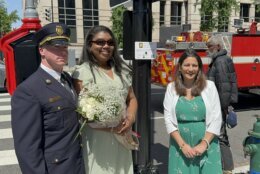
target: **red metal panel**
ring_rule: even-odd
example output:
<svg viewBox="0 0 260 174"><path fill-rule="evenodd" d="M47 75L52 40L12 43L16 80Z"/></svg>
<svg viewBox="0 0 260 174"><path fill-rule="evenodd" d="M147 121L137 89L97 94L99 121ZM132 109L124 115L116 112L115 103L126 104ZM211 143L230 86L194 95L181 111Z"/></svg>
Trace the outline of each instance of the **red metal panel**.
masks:
<svg viewBox="0 0 260 174"><path fill-rule="evenodd" d="M252 69L252 64L248 64L242 63L244 64L235 64L235 68L237 76L238 88L240 89L245 88L249 88L254 86L253 83L253 78L254 80Z"/></svg>
<svg viewBox="0 0 260 174"><path fill-rule="evenodd" d="M260 51L259 47L260 43L260 35L233 35L232 40L232 44L231 55L234 56L249 56L260 55Z"/></svg>
<svg viewBox="0 0 260 174"><path fill-rule="evenodd" d="M253 85L259 87L260 87L260 64L258 63L254 63L253 67L252 65L253 76L254 80L253 78ZM259 57L258 58L260 61Z"/></svg>
<svg viewBox="0 0 260 174"><path fill-rule="evenodd" d="M260 77L259 79L260 73L260 68L259 63L255 63L254 61L256 58L260 59L260 51L259 47L260 43L260 35L256 34L242 34L240 35L233 35L232 40L232 47L231 54L234 59L236 59L236 57L243 57L245 60L247 56L248 57L248 61L244 61L240 63L236 63L235 66L238 79L238 86L240 89L243 88L250 88L259 87L260 85Z"/></svg>

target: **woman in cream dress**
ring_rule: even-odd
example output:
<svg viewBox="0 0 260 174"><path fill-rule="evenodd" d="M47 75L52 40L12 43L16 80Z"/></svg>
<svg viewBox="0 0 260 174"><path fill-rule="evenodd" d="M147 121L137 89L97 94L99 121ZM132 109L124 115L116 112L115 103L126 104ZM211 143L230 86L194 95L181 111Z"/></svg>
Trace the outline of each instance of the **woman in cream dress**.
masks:
<svg viewBox="0 0 260 174"><path fill-rule="evenodd" d="M131 78L130 69L122 61L117 52L117 45L113 34L110 29L104 26L96 26L91 29L86 37L81 60L81 65L77 67L73 74L74 82L75 87L78 93L85 86L92 84L104 87L112 87L116 90L111 92L111 94L116 93L125 101L126 107L126 117L118 126L111 128L96 129L88 126L85 126L82 133L82 140L84 155L86 173L91 174L133 174L133 167L132 152L119 143L113 134L118 134L122 135L132 128L132 125L135 121L135 117L137 109L137 101L131 86Z"/></svg>

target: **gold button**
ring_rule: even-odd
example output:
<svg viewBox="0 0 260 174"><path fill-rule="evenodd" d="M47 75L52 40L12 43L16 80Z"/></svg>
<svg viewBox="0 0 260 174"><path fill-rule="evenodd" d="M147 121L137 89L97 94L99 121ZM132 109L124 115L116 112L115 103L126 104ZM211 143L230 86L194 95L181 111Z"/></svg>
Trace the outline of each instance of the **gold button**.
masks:
<svg viewBox="0 0 260 174"><path fill-rule="evenodd" d="M81 142L80 146L83 147L83 144Z"/></svg>
<svg viewBox="0 0 260 174"><path fill-rule="evenodd" d="M54 161L55 161L56 163L60 161L56 158Z"/></svg>
<svg viewBox="0 0 260 174"><path fill-rule="evenodd" d="M56 108L59 110L62 108L59 106Z"/></svg>

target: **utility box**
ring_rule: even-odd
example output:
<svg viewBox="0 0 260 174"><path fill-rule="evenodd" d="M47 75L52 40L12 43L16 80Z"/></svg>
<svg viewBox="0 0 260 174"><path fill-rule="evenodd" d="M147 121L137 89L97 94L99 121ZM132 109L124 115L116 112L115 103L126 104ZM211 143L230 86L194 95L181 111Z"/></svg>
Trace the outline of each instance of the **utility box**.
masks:
<svg viewBox="0 0 260 174"><path fill-rule="evenodd" d="M18 85L27 78L38 68L40 61L40 57L38 51L37 45L32 41L34 34L37 31L41 28L40 21L38 18L26 18L22 20L23 25L19 28L10 32L0 39L0 51L2 51L5 59L6 73L7 88L8 92L12 95Z"/></svg>
<svg viewBox="0 0 260 174"><path fill-rule="evenodd" d="M27 78L34 72L37 70L41 61L40 55L38 50L38 46L33 42L33 39L34 33L31 33L9 44L13 47L14 53L14 58L16 77L16 84L18 85Z"/></svg>

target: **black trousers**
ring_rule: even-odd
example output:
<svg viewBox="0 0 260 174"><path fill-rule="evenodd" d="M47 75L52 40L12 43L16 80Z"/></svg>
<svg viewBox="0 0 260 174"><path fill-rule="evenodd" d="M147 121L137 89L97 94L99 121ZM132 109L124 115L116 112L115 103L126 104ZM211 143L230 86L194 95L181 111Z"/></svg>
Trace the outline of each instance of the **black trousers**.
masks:
<svg viewBox="0 0 260 174"><path fill-rule="evenodd" d="M223 109L225 110L222 110L222 119L223 119L221 127L220 136L218 138L219 140L221 153L222 165L223 170L228 170L230 171L234 169L234 164L231 150L226 128L226 121L227 109Z"/></svg>

